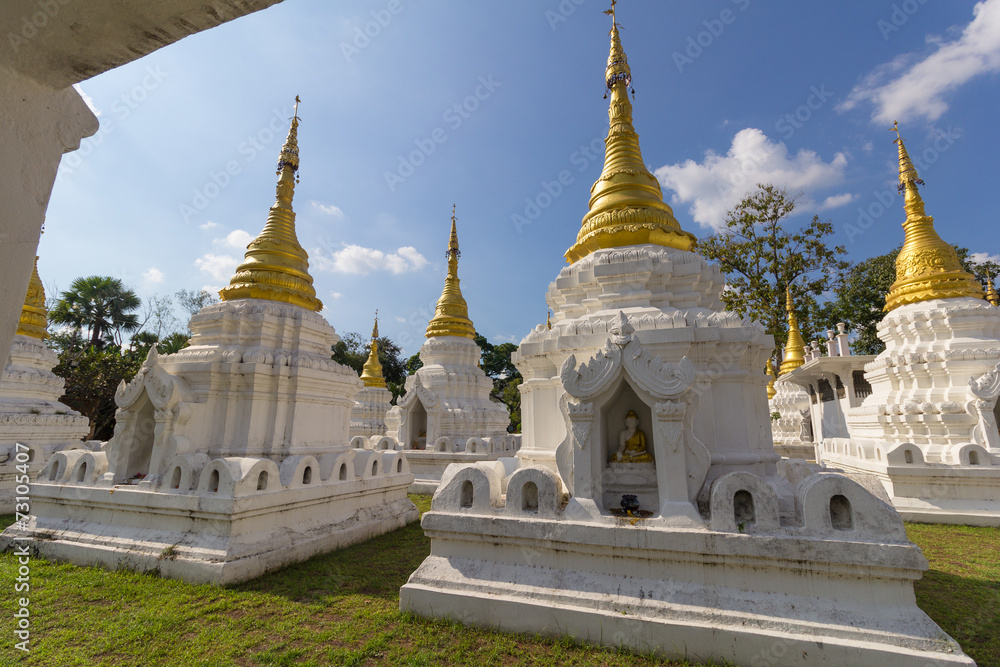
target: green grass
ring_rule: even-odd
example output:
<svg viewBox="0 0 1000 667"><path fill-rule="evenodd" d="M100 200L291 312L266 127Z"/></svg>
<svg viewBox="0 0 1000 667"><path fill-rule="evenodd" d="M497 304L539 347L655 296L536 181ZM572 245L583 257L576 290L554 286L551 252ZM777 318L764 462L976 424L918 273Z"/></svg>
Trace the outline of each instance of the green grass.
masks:
<svg viewBox="0 0 1000 667"><path fill-rule="evenodd" d="M36 560L31 563L32 652L26 656L13 649L9 633L0 639L0 663L46 667L110 665L296 667L327 665L399 665L412 667L438 665L584 665L625 666L680 665L624 652L581 645L571 639L532 637L466 628L454 622L429 621L398 613L398 590L429 552L429 541L416 523L392 533L233 587L198 586L131 572L113 572ZM908 524L911 539L924 548L932 568L916 586L918 604L982 665L1000 664L1000 529ZM11 591L17 561L11 554L0 555L0 587ZM10 620L15 604L12 593L0 595L0 615ZM429 496L411 496L423 512L429 508ZM0 527L13 523L13 517L0 517Z"/></svg>

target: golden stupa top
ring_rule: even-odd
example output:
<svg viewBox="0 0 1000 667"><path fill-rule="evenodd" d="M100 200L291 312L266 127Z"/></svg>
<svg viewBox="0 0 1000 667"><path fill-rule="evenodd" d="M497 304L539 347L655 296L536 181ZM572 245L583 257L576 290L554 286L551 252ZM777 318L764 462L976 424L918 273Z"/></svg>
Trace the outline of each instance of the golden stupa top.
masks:
<svg viewBox="0 0 1000 667"><path fill-rule="evenodd" d="M455 336L475 339L475 329L468 315L468 308L460 290L460 282L458 276L458 262L460 255L456 223L455 210L453 205L451 232L447 254L448 260L448 270L443 291L437 303L434 317L430 321L425 334L427 338L443 336Z"/></svg>
<svg viewBox="0 0 1000 667"><path fill-rule="evenodd" d="M767 385L767 396L768 400L773 399L776 394L776 390L774 386L774 383L776 379L776 373L774 367L773 360L770 356L767 360L765 372L769 379Z"/></svg>
<svg viewBox="0 0 1000 667"><path fill-rule="evenodd" d="M45 292L37 270L37 262L38 258L36 255L24 303L17 328L16 333L43 340L48 337L47 328L47 311L45 305Z"/></svg>
<svg viewBox="0 0 1000 667"><path fill-rule="evenodd" d="M786 287L786 306L789 330L784 352L784 358L780 365L778 376L783 375L805 364L805 344L800 332L796 316L794 312L790 287Z"/></svg>
<svg viewBox="0 0 1000 667"><path fill-rule="evenodd" d="M270 210L263 230L247 247L244 263L240 264L229 285L220 291L221 300L262 299L287 303L318 312L324 307L316 295L312 277L308 274L308 256L297 240L295 229L295 215L292 204L299 163L299 151L297 141L298 116L297 111L300 99L296 97L295 112L286 141L281 149L276 173L279 177L276 188L276 199Z"/></svg>
<svg viewBox="0 0 1000 667"><path fill-rule="evenodd" d="M1000 306L1000 295L995 288L992 277L988 276L987 289L984 298L994 306Z"/></svg>
<svg viewBox="0 0 1000 667"><path fill-rule="evenodd" d="M378 320L376 311L375 322L371 338L369 356L365 363L360 377L363 381L365 387L386 387L386 382L383 375L382 368L378 358Z"/></svg>
<svg viewBox="0 0 1000 667"><path fill-rule="evenodd" d="M664 201L659 183L647 168L642 158L638 137L632 123L632 105L628 97L631 80L631 71L621 43L614 7L616 0L612 0L612 9L607 11L613 18L610 52L606 70L606 86L610 94L609 113L609 131L606 141L606 155L602 174L592 187L588 213L584 216L576 242L565 254L568 263L573 263L599 249L650 243L685 250L690 249L696 239L693 235L682 230L671 209Z"/></svg>
<svg viewBox="0 0 1000 667"><path fill-rule="evenodd" d="M925 213L924 203L918 190L918 185L923 185L906 150L903 140L898 131L898 124L894 123L893 129L898 135L894 141L898 146L900 192L904 194L906 218L903 224L905 239L896 261L896 278L886 298L885 310L889 311L904 305L933 299L963 297L983 298L983 289L974 277L962 268L955 248L941 239L933 227L933 218Z"/></svg>

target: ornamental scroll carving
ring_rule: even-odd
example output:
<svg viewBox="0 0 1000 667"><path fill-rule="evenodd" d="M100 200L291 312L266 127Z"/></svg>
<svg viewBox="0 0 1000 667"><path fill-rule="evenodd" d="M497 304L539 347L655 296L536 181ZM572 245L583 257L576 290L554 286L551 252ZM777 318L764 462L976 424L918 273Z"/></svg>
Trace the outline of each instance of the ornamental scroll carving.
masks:
<svg viewBox="0 0 1000 667"><path fill-rule="evenodd" d="M648 355L637 338L633 337L634 329L621 310L608 331L613 335L606 342L604 347L588 362L577 367L575 355L570 355L561 366L560 377L567 392L575 398L586 401L594 398L609 388L624 370L643 389L659 399L673 399L685 393L695 381L697 373L693 363L685 356L676 364Z"/></svg>
<svg viewBox="0 0 1000 667"><path fill-rule="evenodd" d="M968 402L967 407L969 412L976 415L978 420L971 433L971 437L974 442L990 450L1000 450L1000 434L994 411L997 399L1000 394L1000 362L993 369L978 377L969 378L969 390L976 397Z"/></svg>
<svg viewBox="0 0 1000 667"><path fill-rule="evenodd" d="M120 411L127 411L131 409L145 391L154 406L158 410L172 410L181 399L182 393L178 379L168 373L159 365L156 347L152 346L138 373L127 385L123 380L115 393L115 402Z"/></svg>
<svg viewBox="0 0 1000 667"><path fill-rule="evenodd" d="M579 403L571 402L567 402L567 406L570 417L572 432L575 443L581 450L586 449L589 442L590 435L594 413L594 408L592 403L586 402Z"/></svg>
<svg viewBox="0 0 1000 667"><path fill-rule="evenodd" d="M439 396L431 390L423 386L421 379L419 375L414 375L412 384L407 387L407 393L396 402L400 408L407 409L416 398L419 398L425 410L429 411L436 407L440 400Z"/></svg>
<svg viewBox="0 0 1000 667"><path fill-rule="evenodd" d="M938 271L945 271L957 260L957 256L951 248L933 248L919 250L901 255L897 261L897 280L917 275Z"/></svg>

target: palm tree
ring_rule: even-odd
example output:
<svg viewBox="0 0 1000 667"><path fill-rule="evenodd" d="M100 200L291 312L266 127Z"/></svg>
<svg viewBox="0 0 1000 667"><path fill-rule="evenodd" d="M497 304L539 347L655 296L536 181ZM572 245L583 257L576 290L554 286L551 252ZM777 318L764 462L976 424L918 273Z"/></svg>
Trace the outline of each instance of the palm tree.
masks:
<svg viewBox="0 0 1000 667"><path fill-rule="evenodd" d="M90 276L76 279L68 291L63 292L58 302L49 314L50 322L72 326L77 332L86 327L91 346L101 348L111 342L121 345L123 333L135 331L140 325L134 311L140 307L141 301L134 291L126 287L121 280L112 277Z"/></svg>

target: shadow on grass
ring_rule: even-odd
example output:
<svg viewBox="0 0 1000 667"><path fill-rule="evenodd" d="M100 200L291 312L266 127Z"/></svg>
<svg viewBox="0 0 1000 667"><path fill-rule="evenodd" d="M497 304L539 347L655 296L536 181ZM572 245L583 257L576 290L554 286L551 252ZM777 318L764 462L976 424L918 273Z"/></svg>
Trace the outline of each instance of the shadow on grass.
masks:
<svg viewBox="0 0 1000 667"><path fill-rule="evenodd" d="M296 601L330 600L353 595L367 595L398 604L399 589L430 553L430 542L417 522L370 540L269 573L255 580L229 587L234 591L261 592L275 595ZM410 496L422 513L429 508L430 496Z"/></svg>
<svg viewBox="0 0 1000 667"><path fill-rule="evenodd" d="M921 580L914 585L918 606L926 613L946 632L961 645L964 651L980 665L1000 665L1000 582L955 575L933 569L926 572Z"/></svg>

